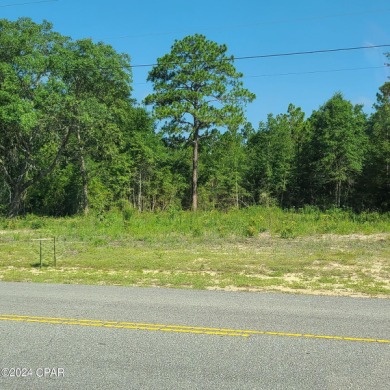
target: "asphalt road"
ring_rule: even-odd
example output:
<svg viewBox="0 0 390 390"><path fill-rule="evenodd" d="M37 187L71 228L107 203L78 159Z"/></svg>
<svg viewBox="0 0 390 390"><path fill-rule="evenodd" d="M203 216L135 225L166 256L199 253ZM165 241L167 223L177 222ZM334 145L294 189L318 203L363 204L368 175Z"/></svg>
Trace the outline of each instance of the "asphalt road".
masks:
<svg viewBox="0 0 390 390"><path fill-rule="evenodd" d="M245 293L121 287L31 284L0 282L0 389L278 389L390 389L390 300L256 293Z"/></svg>

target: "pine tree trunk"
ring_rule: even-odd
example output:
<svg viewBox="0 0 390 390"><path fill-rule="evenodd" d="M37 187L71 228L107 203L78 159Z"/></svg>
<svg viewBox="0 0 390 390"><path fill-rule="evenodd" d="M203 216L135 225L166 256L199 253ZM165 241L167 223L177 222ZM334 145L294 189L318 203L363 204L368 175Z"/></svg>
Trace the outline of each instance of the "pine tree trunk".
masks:
<svg viewBox="0 0 390 390"><path fill-rule="evenodd" d="M194 132L193 151L193 165L192 186L192 209L193 211L197 211L198 203L198 189L197 191L198 184L198 157L199 141L198 132L196 131Z"/></svg>
<svg viewBox="0 0 390 390"><path fill-rule="evenodd" d="M143 208L142 205L142 173L140 169L139 174L138 198L138 208L139 212L141 212Z"/></svg>
<svg viewBox="0 0 390 390"><path fill-rule="evenodd" d="M89 213L88 189L88 181L86 167L83 150L80 133L79 129L77 129L77 135L79 150L79 154L80 166L82 178L82 200L83 214L86 215Z"/></svg>
<svg viewBox="0 0 390 390"><path fill-rule="evenodd" d="M336 207L339 208L341 204L341 182L339 179L336 183L336 187L335 196Z"/></svg>
<svg viewBox="0 0 390 390"><path fill-rule="evenodd" d="M238 175L236 170L235 181L235 205L238 210L239 207L239 198L238 181Z"/></svg>

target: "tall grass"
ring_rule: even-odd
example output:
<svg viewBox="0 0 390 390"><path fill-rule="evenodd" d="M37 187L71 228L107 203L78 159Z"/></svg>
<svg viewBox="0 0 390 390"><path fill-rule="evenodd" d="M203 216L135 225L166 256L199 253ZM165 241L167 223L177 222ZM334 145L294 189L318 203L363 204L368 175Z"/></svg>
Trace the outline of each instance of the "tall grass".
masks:
<svg viewBox="0 0 390 390"><path fill-rule="evenodd" d="M161 241L179 240L183 237L196 240L223 238L236 238L255 237L262 233L266 232L272 236L290 239L298 237L320 234L369 234L385 232L390 232L390 214L368 213L356 214L348 210L335 209L324 211L309 207L298 210L284 210L274 207L250 207L243 209L234 209L227 212L218 211L198 212L180 211L176 210L156 213L148 212L139 212L131 209L115 210L102 214L91 214L87 216L77 216L60 218L38 217L31 214L19 219L0 219L0 229L14 233L15 239L23 232L32 236L54 235L62 239L84 241L98 244L103 244L107 241L130 239L154 242Z"/></svg>
<svg viewBox="0 0 390 390"><path fill-rule="evenodd" d="M365 294L390 294L390 214L367 213L355 214L347 210L329 210L325 212L312 208L297 210L282 210L278 208L253 207L239 210L202 212L195 213L177 210L155 213L147 212L141 213L129 208L113 210L104 214L58 218L39 217L34 215L13 219L0 219L0 280L95 284L148 285L200 288L231 288L278 289L283 291L312 290L347 291ZM37 240L35 239L56 237L56 252L54 252L54 240ZM375 236L371 233L389 233Z"/></svg>

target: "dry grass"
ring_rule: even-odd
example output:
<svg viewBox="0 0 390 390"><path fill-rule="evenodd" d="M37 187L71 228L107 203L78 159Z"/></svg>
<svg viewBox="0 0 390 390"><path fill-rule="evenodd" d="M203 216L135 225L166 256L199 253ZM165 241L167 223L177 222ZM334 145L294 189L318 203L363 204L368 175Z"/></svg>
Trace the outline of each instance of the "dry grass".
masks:
<svg viewBox="0 0 390 390"><path fill-rule="evenodd" d="M29 281L33 282L160 286L182 288L215 289L255 291L277 291L298 293L390 297L390 233L340 235L336 234L321 234L285 239L265 232L249 238L241 237L191 237L183 235L180 240L170 238L157 240L140 240L129 236L111 241L108 236L100 241L69 241L62 238L57 241L57 267L53 267L52 242L43 241L43 267L39 269L39 242L30 240L39 234L29 229L17 230L8 229L1 232L0 243L0 281Z"/></svg>

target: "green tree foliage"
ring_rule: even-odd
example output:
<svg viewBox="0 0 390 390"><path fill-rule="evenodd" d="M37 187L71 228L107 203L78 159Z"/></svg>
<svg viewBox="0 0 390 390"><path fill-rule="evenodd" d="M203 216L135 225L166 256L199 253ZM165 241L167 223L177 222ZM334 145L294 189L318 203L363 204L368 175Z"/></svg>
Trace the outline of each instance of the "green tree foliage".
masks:
<svg viewBox="0 0 390 390"><path fill-rule="evenodd" d="M0 164L5 185L10 195L9 215L14 216L20 212L21 204L27 190L51 173L63 157L78 167L82 180L82 209L88 212L88 188L90 179L93 175L97 193L101 192L104 181L99 181L89 166L94 166L96 171L109 164L117 153L117 146L120 142L120 134L117 119L119 111L128 109L131 89L130 84L131 80L129 58L125 55L119 55L111 47L101 43L95 44L88 40L73 41L52 31L52 27L49 23L37 24L28 19L21 19L16 22L0 21L0 81L1 85L0 94Z"/></svg>
<svg viewBox="0 0 390 390"><path fill-rule="evenodd" d="M255 96L244 88L241 80L242 74L237 72L233 64L233 57L226 55L227 47L208 40L202 35L194 34L174 43L170 53L158 59L158 64L149 72L148 80L154 83L154 93L146 97L146 103L154 105L154 111L157 118L167 120L165 130L171 133L188 134L193 148L192 189L192 209L196 211L198 203L198 166L199 144L202 137L211 129L229 126L236 127L245 122L244 113L244 105L253 100Z"/></svg>
<svg viewBox="0 0 390 390"><path fill-rule="evenodd" d="M176 194L176 198L171 207L189 209L191 206L191 171L192 163L191 148L189 148L190 141L184 135L170 134L164 134L163 140L168 156L166 168L171 172L175 184Z"/></svg>
<svg viewBox="0 0 390 390"><path fill-rule="evenodd" d="M314 112L310 118L312 130L312 136L309 144L310 148L313 183L318 202L328 206L332 205L338 207L345 203L355 183L358 176L362 171L366 149L366 138L365 134L366 118L362 111L362 105L355 105L344 99L341 93L337 93L318 110Z"/></svg>
<svg viewBox="0 0 390 390"><path fill-rule="evenodd" d="M90 198L97 208L102 208L111 201L111 192L107 185L111 182L110 167L117 160L121 139L121 131L117 118L121 115L121 111L125 111L130 108L129 99L131 91L130 85L131 79L129 59L127 55L121 55L115 52L113 48L102 43L94 44L89 38L72 42L69 46L69 51L63 66L63 79L67 89L67 98L70 103L71 110L68 114L73 130L69 150L72 161L79 169L81 180L81 208L84 213L88 213Z"/></svg>
<svg viewBox="0 0 390 390"><path fill-rule="evenodd" d="M362 196L360 196L361 206L365 207L389 210L390 206L390 82L387 82L380 87L377 96L377 103L373 106L376 110L370 119L368 132L369 142L369 146L367 156L367 162L360 185L362 190Z"/></svg>
<svg viewBox="0 0 390 390"><path fill-rule="evenodd" d="M66 118L68 103L65 98L63 81L57 67L64 59L63 54L69 41L51 30L51 25L45 22L40 26L27 19L21 19L16 22L0 20L0 165L4 185L7 189L9 194L8 215L13 216L18 214L27 189L50 173L54 168L64 150L70 135L71 129Z"/></svg>
<svg viewBox="0 0 390 390"><path fill-rule="evenodd" d="M290 173L286 190L283 196L283 205L290 206L302 206L306 203L307 195L307 188L311 187L307 184L307 168L306 153L309 146L308 143L311 133L309 123L305 118L305 114L300 108L290 104L288 108L288 112L286 118L291 137L293 150L290 156L293 158L290 161L289 171Z"/></svg>
<svg viewBox="0 0 390 390"><path fill-rule="evenodd" d="M235 129L230 129L222 134L216 131L211 134L211 136L204 140L201 151L203 157L200 169L203 184L201 190L202 203L205 208L210 208L227 209L233 207L237 208L247 204L247 193L243 186L244 175L247 167L247 156L245 150L245 128L242 132Z"/></svg>
<svg viewBox="0 0 390 390"><path fill-rule="evenodd" d="M233 65L234 58L227 55L227 47L208 40L202 35L192 35L174 43L170 53L160 58L149 74L148 80L153 82L154 92L145 99L153 108L154 116L131 98L131 70L129 57L118 53L109 45L93 42L89 39L73 40L54 31L50 23L37 24L26 17L15 21L0 20L0 214L14 216L27 212L51 215L65 215L92 210L101 213L113 207L143 211L174 210L182 208L225 209L255 204L301 207L308 205L322 207L353 207L359 210L369 209L390 210L390 83L386 82L379 89L374 112L367 121L361 106L351 104L338 92L307 119L301 109L291 104L286 113L269 116L256 132L245 120L244 108L255 96L243 87L242 76ZM158 129L155 119L163 121Z"/></svg>
<svg viewBox="0 0 390 390"><path fill-rule="evenodd" d="M249 191L253 194L256 202L268 204L272 199L282 206L298 201L294 196L298 196L299 174L303 144L305 137L307 137L307 126L304 119L304 114L300 109L290 104L286 114L280 114L275 117L270 114L266 123L261 123L258 132L251 136L248 144L249 164L249 169L247 173L247 182Z"/></svg>
<svg viewBox="0 0 390 390"><path fill-rule="evenodd" d="M124 155L129 157L130 168L130 174L127 179L127 184L128 192L127 197L134 208L140 211L147 210L164 210L174 205L180 201L177 198L180 186L180 178L173 172L170 159L172 159L159 134L156 133L153 120L144 108L137 107L128 111L128 115L127 122L124 128L124 136L125 142L123 151Z"/></svg>

